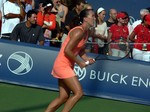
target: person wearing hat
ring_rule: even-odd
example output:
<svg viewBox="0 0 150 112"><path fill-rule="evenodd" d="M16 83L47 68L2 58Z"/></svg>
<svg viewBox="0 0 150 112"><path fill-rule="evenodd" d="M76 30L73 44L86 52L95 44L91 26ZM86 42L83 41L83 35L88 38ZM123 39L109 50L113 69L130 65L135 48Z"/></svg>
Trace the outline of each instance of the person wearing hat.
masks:
<svg viewBox="0 0 150 112"><path fill-rule="evenodd" d="M37 24L41 26L44 30L44 36L47 38L51 38L51 31L53 31L56 27L56 18L55 13L54 15L51 11L53 7L53 3L50 1L48 2L44 1L46 2L43 1L40 6L37 16Z"/></svg>
<svg viewBox="0 0 150 112"><path fill-rule="evenodd" d="M97 35L101 35L96 37L98 38L94 38L94 40L93 41L99 44L96 44L92 47L94 47L94 53L106 54L104 48L105 50L105 42L107 42L108 33L107 29L107 25L105 21L104 20L106 13L105 9L101 7L99 8L98 8L96 16L96 21L95 34Z"/></svg>
<svg viewBox="0 0 150 112"><path fill-rule="evenodd" d="M133 43L134 41L134 45L132 55L133 59L139 60L146 61L150 62L150 43L149 45L150 41L150 14L148 14L144 16L142 22L142 23L135 27L133 31L130 35L129 38Z"/></svg>
<svg viewBox="0 0 150 112"><path fill-rule="evenodd" d="M109 30L108 38L108 42L117 40L121 39L119 40L125 39L123 40L128 40L128 37L129 33L128 28L125 24L126 15L122 12L119 12L116 17L118 22L117 23L112 25ZM111 51L109 52L112 56L123 57L126 55L125 51L120 50L114 45L111 49Z"/></svg>

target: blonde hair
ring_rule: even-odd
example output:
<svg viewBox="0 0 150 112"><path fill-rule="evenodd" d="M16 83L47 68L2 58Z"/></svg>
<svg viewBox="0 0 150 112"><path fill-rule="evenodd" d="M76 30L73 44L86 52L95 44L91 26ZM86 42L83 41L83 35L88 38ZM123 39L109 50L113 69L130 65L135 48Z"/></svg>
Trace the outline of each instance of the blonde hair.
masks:
<svg viewBox="0 0 150 112"><path fill-rule="evenodd" d="M86 3L84 6L84 9L92 9L92 6L90 4Z"/></svg>

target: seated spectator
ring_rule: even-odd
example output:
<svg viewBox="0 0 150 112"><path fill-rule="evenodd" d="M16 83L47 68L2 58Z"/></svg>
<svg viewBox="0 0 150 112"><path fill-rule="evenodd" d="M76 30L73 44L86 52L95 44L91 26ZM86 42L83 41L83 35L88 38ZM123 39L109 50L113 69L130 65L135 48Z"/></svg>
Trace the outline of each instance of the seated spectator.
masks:
<svg viewBox="0 0 150 112"><path fill-rule="evenodd" d="M128 40L128 37L129 33L127 25L124 24L126 20L124 19L126 19L126 15L124 13L120 12L119 12L116 17L117 17L117 22L118 20L117 24L110 25L112 26L109 28L108 41L108 42L117 40L117 39L119 40L118 43L122 41L122 39L124 40ZM110 55L118 57L124 57L126 55L126 51L123 51L119 49L118 48L115 44L112 46L111 47L111 51L109 53Z"/></svg>
<svg viewBox="0 0 150 112"><path fill-rule="evenodd" d="M108 30L109 29L111 25L117 23L117 19L116 18L117 14L117 10L112 8L112 9L109 10L109 19L106 21L107 25Z"/></svg>
<svg viewBox="0 0 150 112"><path fill-rule="evenodd" d="M85 52L92 52L93 45L92 44L92 38L94 37L89 36L88 38L88 42L86 44L85 48ZM89 9L93 10L93 8L91 4L87 3L84 5L84 9L86 9L91 10ZM93 30L92 28L91 30Z"/></svg>
<svg viewBox="0 0 150 112"><path fill-rule="evenodd" d="M96 23L95 32L97 36L98 34L102 36L99 36L99 38L94 38L93 42L99 43L97 44L96 44L92 47L94 47L94 51L93 52L95 53L106 54L105 49L106 45L105 42L107 42L108 33L107 29L107 25L105 21L104 20L106 13L105 9L101 7L99 8L98 9L96 13Z"/></svg>
<svg viewBox="0 0 150 112"><path fill-rule="evenodd" d="M66 16L68 12L68 7L63 4L62 1L58 0L52 0L56 2L56 4L55 8L56 8L58 12L57 14L60 18L62 23L63 22L64 23L66 19Z"/></svg>
<svg viewBox="0 0 150 112"><path fill-rule="evenodd" d="M33 0L25 0L25 4L26 2L25 6L25 10L26 14L29 10L35 9L35 1Z"/></svg>
<svg viewBox="0 0 150 112"><path fill-rule="evenodd" d="M129 39L133 42L134 42L134 45L132 55L133 59L145 61L150 62L150 14L148 14L144 16L141 24L137 25L134 29L130 36L129 35Z"/></svg>
<svg viewBox="0 0 150 112"><path fill-rule="evenodd" d="M20 0L24 6L25 11L26 13L30 10L35 9L35 1L33 0Z"/></svg>
<svg viewBox="0 0 150 112"><path fill-rule="evenodd" d="M72 29L72 28L81 24L80 21L79 15L82 10L83 10L85 5L85 1L83 0L76 0L74 4L74 5L73 9L68 11L65 22L64 29L64 33L62 39L62 43L63 43L70 29Z"/></svg>
<svg viewBox="0 0 150 112"><path fill-rule="evenodd" d="M91 4L87 3L84 5L84 9L93 9Z"/></svg>
<svg viewBox="0 0 150 112"><path fill-rule="evenodd" d="M3 5L6 1L7 0L1 0L0 3L0 32L1 34L1 30L2 20L2 14L1 9Z"/></svg>
<svg viewBox="0 0 150 112"><path fill-rule="evenodd" d="M53 42L50 43L51 46L60 47L61 45L61 40L64 33L65 25L65 23L64 23L66 19L66 16L68 12L68 8L66 4L64 6L64 2L61 0L52 0L54 5L54 6L52 10L54 14L55 12L56 16L56 21L57 23L56 30L53 31L52 36Z"/></svg>
<svg viewBox="0 0 150 112"><path fill-rule="evenodd" d="M80 21L79 16L80 12L84 9L85 1L83 0L77 0L75 3L75 8L74 6L73 10L70 10L67 15L65 23L66 26L64 27L66 27L68 31L72 28L81 24Z"/></svg>
<svg viewBox="0 0 150 112"><path fill-rule="evenodd" d="M44 37L50 39L51 39L51 35L52 31L56 29L56 18L55 14L51 13L51 9L53 8L53 3L52 2L48 2L44 1L46 2L42 2L39 8L39 11L37 15L37 24L41 26L44 30Z"/></svg>
<svg viewBox="0 0 150 112"><path fill-rule="evenodd" d="M142 21L143 17L147 14L149 14L149 10L147 9L141 9L140 12L140 16L141 18L133 23L132 25L133 29L138 25L142 23Z"/></svg>
<svg viewBox="0 0 150 112"><path fill-rule="evenodd" d="M44 39L42 27L36 24L37 15L36 11L32 10L29 10L27 14L27 21L17 24L15 28L13 30L10 36L11 40L19 41L22 42L35 44L39 43L39 45L44 45Z"/></svg>
<svg viewBox="0 0 150 112"><path fill-rule="evenodd" d="M120 11L126 15L126 18L123 19L125 19L125 23L123 24L127 25L129 33L130 35L133 30L133 28L131 24L130 23L130 18L128 13L124 11Z"/></svg>
<svg viewBox="0 0 150 112"><path fill-rule="evenodd" d="M25 13L22 3L21 4L20 0L7 0L9 1L5 2L2 8L2 26L1 33L2 37L0 38L5 39L9 39L10 41L10 37L9 37L12 31L17 24L21 22L19 21L23 21L25 17Z"/></svg>

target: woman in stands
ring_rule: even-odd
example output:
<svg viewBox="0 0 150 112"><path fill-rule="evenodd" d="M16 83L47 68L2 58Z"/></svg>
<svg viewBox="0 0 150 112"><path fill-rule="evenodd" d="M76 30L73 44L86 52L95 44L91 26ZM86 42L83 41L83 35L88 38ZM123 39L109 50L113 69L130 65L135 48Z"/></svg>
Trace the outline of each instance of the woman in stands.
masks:
<svg viewBox="0 0 150 112"><path fill-rule="evenodd" d="M150 62L150 14L148 14L144 16L143 19L142 23L135 27L133 31L129 37L132 42L134 42L134 46L132 54L133 59L139 60L146 61Z"/></svg>

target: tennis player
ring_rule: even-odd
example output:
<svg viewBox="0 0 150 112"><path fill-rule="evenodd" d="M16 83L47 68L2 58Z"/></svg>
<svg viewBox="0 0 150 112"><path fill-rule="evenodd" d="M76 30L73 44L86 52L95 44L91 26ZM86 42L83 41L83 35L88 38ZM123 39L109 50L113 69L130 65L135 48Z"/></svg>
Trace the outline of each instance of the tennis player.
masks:
<svg viewBox="0 0 150 112"><path fill-rule="evenodd" d="M95 61L91 58L86 55L84 49L85 51L85 44L87 40L90 30L90 28L94 26L95 16L93 10L89 9L84 9L86 10L81 11L80 16L80 20L82 23L81 25L74 28L70 30L67 37L64 42L56 59L53 67L52 74L55 78L58 78L59 92L59 96L50 103L45 112L55 112L63 103L64 105L64 107L61 112L70 112L71 110L83 95L83 91L80 83L73 69L75 63L79 65L82 69L83 68L87 66L86 62L89 61L89 64L93 64ZM73 95L69 96L72 91ZM78 56L78 54L81 58L80 60Z"/></svg>

